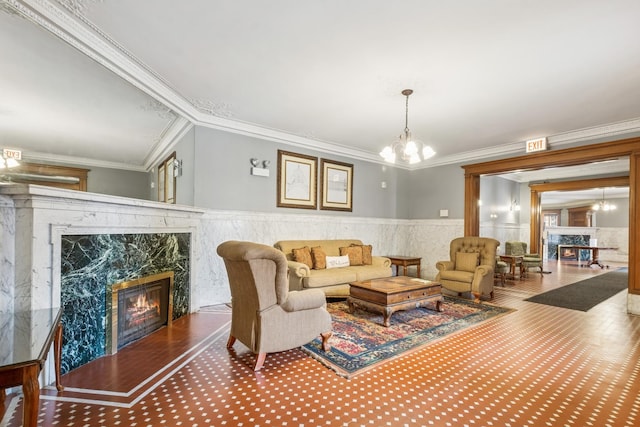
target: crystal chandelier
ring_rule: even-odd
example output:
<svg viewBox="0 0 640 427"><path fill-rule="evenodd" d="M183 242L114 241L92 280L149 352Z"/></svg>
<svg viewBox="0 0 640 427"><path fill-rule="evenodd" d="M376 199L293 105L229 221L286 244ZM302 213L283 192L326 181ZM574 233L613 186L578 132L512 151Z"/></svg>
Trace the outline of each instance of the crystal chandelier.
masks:
<svg viewBox="0 0 640 427"><path fill-rule="evenodd" d="M406 98L405 123L404 132L390 145L385 147L380 153L384 160L391 163L395 163L397 156L403 161L412 164L418 163L423 160L430 158L436 154L432 148L412 139L410 131L408 127L408 109L409 97L414 91L410 89L406 89L401 92Z"/></svg>
<svg viewBox="0 0 640 427"><path fill-rule="evenodd" d="M603 187L603 193L602 200L596 203L592 206L592 210L597 211L608 211L615 210L617 205L611 204L605 200L605 190Z"/></svg>

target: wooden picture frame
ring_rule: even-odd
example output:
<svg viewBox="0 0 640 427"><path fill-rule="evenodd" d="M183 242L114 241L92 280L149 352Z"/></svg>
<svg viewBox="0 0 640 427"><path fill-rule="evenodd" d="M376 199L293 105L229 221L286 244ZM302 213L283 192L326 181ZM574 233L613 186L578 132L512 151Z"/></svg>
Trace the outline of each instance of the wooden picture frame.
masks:
<svg viewBox="0 0 640 427"><path fill-rule="evenodd" d="M278 149L277 203L277 207L283 207L307 209L317 209L317 158L285 151Z"/></svg>
<svg viewBox="0 0 640 427"><path fill-rule="evenodd" d="M321 159L321 185L322 183L320 209L324 210L345 211L352 212L353 188L353 164L344 163L325 159Z"/></svg>

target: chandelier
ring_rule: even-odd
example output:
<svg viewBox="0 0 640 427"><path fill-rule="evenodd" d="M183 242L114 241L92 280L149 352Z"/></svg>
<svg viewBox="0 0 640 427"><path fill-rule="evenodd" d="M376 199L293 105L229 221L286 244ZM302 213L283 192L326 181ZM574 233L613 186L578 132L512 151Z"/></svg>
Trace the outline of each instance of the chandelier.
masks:
<svg viewBox="0 0 640 427"><path fill-rule="evenodd" d="M596 211L602 210L603 211L608 211L615 210L617 205L611 204L605 200L605 190L603 187L603 193L602 200L596 203L592 206L592 209Z"/></svg>
<svg viewBox="0 0 640 427"><path fill-rule="evenodd" d="M392 144L385 147L380 153L384 160L391 163L395 163L397 156L403 161L412 164L418 163L423 160L430 158L436 154L432 148L412 139L410 131L408 127L408 111L409 97L414 91L410 89L406 89L401 92L406 98L405 123L404 132Z"/></svg>

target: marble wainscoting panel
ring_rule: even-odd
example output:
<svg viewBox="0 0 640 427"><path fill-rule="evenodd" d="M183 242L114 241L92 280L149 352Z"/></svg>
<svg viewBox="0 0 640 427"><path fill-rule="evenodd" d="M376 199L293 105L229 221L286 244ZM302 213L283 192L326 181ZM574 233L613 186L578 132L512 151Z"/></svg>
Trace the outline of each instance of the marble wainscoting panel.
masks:
<svg viewBox="0 0 640 427"><path fill-rule="evenodd" d="M12 199L5 196L0 195L0 312L12 312L14 309L15 288L14 284L15 270L15 208ZM3 338L0 342L6 342ZM2 333L0 329L0 338ZM0 349L0 358L2 351Z"/></svg>
<svg viewBox="0 0 640 427"><path fill-rule="evenodd" d="M487 223L485 224L481 224L480 229L480 237L490 237L500 241L500 246L497 253L504 254L505 246L505 242L510 241L521 241L521 227L517 224L498 224ZM524 241L528 244L528 240Z"/></svg>
<svg viewBox="0 0 640 427"><path fill-rule="evenodd" d="M303 214L282 214L228 211L207 211L202 218L195 244L194 258L197 277L202 278L203 282L196 287L198 294L193 296L201 306L230 301L230 296L224 264L217 254L216 249L218 245L227 240L245 240L272 246L276 241L302 239L358 239L373 246L373 255L385 255L398 253L399 230L406 226L404 221L384 219L336 216L326 216Z"/></svg>
<svg viewBox="0 0 640 427"><path fill-rule="evenodd" d="M601 250L599 253L599 258L604 261L628 263L629 251L629 229L626 227L596 227L595 237L599 247L609 247L618 248L615 250Z"/></svg>
<svg viewBox="0 0 640 427"><path fill-rule="evenodd" d="M453 239L464 235L464 221L460 219L438 219L436 220L415 220L407 221L405 228L401 234L403 246L399 250L398 255L413 256L418 256L422 258L421 263L421 277L430 280L434 280L437 273L436 262L443 260L449 260L449 253L450 243Z"/></svg>
<svg viewBox="0 0 640 427"><path fill-rule="evenodd" d="M64 309L62 319L64 330L61 371L64 373L106 354L107 333L111 330L111 289L114 284L168 271L174 271L174 291L173 320L189 312L190 290L190 233L154 233L150 234L114 234L62 235L61 276L61 299Z"/></svg>

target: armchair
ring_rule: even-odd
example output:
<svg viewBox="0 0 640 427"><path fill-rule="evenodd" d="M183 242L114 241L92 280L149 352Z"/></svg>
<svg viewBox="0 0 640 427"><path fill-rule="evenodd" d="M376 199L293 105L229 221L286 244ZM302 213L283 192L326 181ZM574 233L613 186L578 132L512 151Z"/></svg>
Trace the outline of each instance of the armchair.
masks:
<svg viewBox="0 0 640 427"><path fill-rule="evenodd" d="M436 266L438 272L435 280L441 284L443 288L460 294L469 292L473 294L475 302L479 302L481 296L488 296L493 299L494 270L496 263L496 252L500 242L492 238L474 237L459 237L450 242L450 261L437 261Z"/></svg>
<svg viewBox="0 0 640 427"><path fill-rule="evenodd" d="M505 255L516 255L523 256L522 265L521 270L526 274L529 268L537 267L540 271L541 277L543 274L543 262L542 257L538 254L527 253L527 243L518 241L506 241L505 244Z"/></svg>
<svg viewBox="0 0 640 427"><path fill-rule="evenodd" d="M322 336L324 350L329 352L330 346L328 341L332 334L331 315L327 312L325 295L321 290L313 289L301 291L289 291L288 270L287 261L283 253L269 246L250 242L228 241L218 246L217 251L218 255L223 258L228 275L232 299L232 314L231 327L227 348L231 349L237 339L257 355L254 371L261 369L267 353L278 352L298 347L312 340L318 335Z"/></svg>

